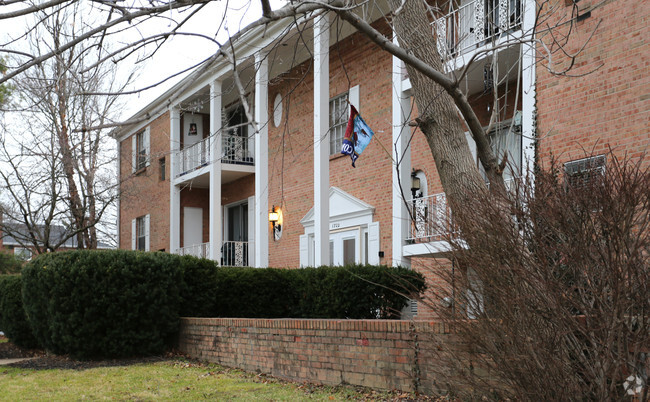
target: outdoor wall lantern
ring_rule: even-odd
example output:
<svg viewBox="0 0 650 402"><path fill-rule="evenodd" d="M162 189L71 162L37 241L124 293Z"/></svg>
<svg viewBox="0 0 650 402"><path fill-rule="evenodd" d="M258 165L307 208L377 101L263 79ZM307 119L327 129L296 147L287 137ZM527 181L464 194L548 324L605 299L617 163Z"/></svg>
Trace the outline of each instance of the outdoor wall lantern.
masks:
<svg viewBox="0 0 650 402"><path fill-rule="evenodd" d="M269 214L269 221L272 225L272 229L273 237L274 241L278 241L281 236L281 212L280 208L273 206Z"/></svg>
<svg viewBox="0 0 650 402"><path fill-rule="evenodd" d="M421 186L420 179L417 175L415 170L414 168L411 174L411 190L413 198L414 201L415 199L418 191L420 190Z"/></svg>

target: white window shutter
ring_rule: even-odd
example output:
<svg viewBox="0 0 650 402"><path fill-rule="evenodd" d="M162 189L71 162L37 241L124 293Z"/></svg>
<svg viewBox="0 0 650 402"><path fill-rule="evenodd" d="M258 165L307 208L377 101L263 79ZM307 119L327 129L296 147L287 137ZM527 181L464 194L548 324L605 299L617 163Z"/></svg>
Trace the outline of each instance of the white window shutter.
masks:
<svg viewBox="0 0 650 402"><path fill-rule="evenodd" d="M150 251L150 216L151 215L147 214L144 219L145 223L145 251Z"/></svg>
<svg viewBox="0 0 650 402"><path fill-rule="evenodd" d="M250 196L252 197L248 197L248 265L254 268L255 264L255 241L256 237L255 230L255 196Z"/></svg>
<svg viewBox="0 0 650 402"><path fill-rule="evenodd" d="M299 239L300 257L300 267L303 268L309 266L309 257L308 236L309 235L305 234L304 235L300 235Z"/></svg>
<svg viewBox="0 0 650 402"><path fill-rule="evenodd" d="M150 165L151 158L150 139L150 127L145 128L144 137L144 145L146 156L146 166Z"/></svg>
<svg viewBox="0 0 650 402"><path fill-rule="evenodd" d="M379 222L373 222L368 225L368 254L367 258L368 264L372 265L376 265L380 264L379 252L380 250L380 237Z"/></svg>
<svg viewBox="0 0 650 402"><path fill-rule="evenodd" d="M137 169L137 134L132 135L132 173L136 171Z"/></svg>
<svg viewBox="0 0 650 402"><path fill-rule="evenodd" d="M348 96L348 100L360 113L360 89L359 85L357 85L349 89Z"/></svg>
<svg viewBox="0 0 650 402"><path fill-rule="evenodd" d="M132 222L132 231L131 236L132 250L136 250L137 228L137 226L136 219L133 219Z"/></svg>

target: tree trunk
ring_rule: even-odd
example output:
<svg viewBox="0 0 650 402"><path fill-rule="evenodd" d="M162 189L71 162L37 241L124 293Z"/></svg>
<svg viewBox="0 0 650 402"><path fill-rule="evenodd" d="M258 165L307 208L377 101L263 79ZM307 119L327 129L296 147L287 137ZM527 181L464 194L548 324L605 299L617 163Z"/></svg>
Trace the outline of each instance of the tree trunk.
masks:
<svg viewBox="0 0 650 402"><path fill-rule="evenodd" d="M405 65L410 78L413 95L419 115L416 120L427 140L442 184L453 212L458 213L470 195L487 190L484 180L477 168L466 140L463 126L452 96L439 85L408 64ZM393 24L400 46L437 70L443 71L442 62L430 24L427 11L422 1L412 1L390 0L391 8L399 11L393 18ZM497 183L496 188L503 187L503 181L497 170L497 161L491 150L483 146L480 152L490 153L487 159L493 162L484 167L489 180Z"/></svg>

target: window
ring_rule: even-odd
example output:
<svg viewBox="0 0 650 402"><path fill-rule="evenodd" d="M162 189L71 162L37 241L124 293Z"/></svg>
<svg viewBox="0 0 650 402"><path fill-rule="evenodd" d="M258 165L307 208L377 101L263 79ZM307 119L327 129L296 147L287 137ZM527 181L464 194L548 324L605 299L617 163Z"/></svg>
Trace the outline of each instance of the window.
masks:
<svg viewBox="0 0 650 402"><path fill-rule="evenodd" d="M347 125L348 117L348 94L347 92L329 100L330 134L330 155L338 154L341 151L342 143Z"/></svg>
<svg viewBox="0 0 650 402"><path fill-rule="evenodd" d="M166 162L164 157L159 159L159 170L160 168L159 179L161 181L165 181L166 179L166 171L165 173L166 166Z"/></svg>
<svg viewBox="0 0 650 402"><path fill-rule="evenodd" d="M137 146L136 150L137 154L137 170L144 168L146 165L146 156L145 137L144 132L136 134L137 140Z"/></svg>
<svg viewBox="0 0 650 402"><path fill-rule="evenodd" d="M521 176L522 152L521 126L505 123L490 133L489 134L492 148L496 155L500 163L507 152L507 164L503 174L504 181L508 182Z"/></svg>
<svg viewBox="0 0 650 402"><path fill-rule="evenodd" d="M150 129L148 126L146 129L132 136L132 171L136 172L144 168L150 164L149 158L150 148Z"/></svg>
<svg viewBox="0 0 650 402"><path fill-rule="evenodd" d="M32 250L27 248L21 247L15 247L14 250L14 256L19 259L23 261L30 261L33 255Z"/></svg>
<svg viewBox="0 0 650 402"><path fill-rule="evenodd" d="M149 251L150 245L150 215L144 215L132 220L132 249L134 250Z"/></svg>
<svg viewBox="0 0 650 402"><path fill-rule="evenodd" d="M145 251L146 240L145 221L145 217L143 216L144 217L139 217L136 222L137 228L137 250Z"/></svg>
<svg viewBox="0 0 650 402"><path fill-rule="evenodd" d="M604 175L605 169L606 159L604 155L600 155L595 157L586 158L565 163L565 176L567 185L576 188L585 187Z"/></svg>

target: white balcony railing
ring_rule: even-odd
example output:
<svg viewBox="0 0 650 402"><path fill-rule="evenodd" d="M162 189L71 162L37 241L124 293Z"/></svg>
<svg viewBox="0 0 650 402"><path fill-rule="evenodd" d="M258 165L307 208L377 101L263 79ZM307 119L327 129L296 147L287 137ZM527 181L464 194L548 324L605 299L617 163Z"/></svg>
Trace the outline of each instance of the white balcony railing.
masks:
<svg viewBox="0 0 650 402"><path fill-rule="evenodd" d="M408 203L412 218L410 234L407 240L414 241L430 241L443 240L445 236L454 231L451 221L451 211L447 203L445 192L410 200Z"/></svg>
<svg viewBox="0 0 650 402"><path fill-rule="evenodd" d="M229 134L224 134L222 137L222 163L239 164L253 165L254 158L253 160L254 151L253 147L249 146L250 141L249 141L248 137Z"/></svg>
<svg viewBox="0 0 650 402"><path fill-rule="evenodd" d="M248 261L249 243L244 241L223 241L221 263L222 266L236 266L241 267L248 266Z"/></svg>
<svg viewBox="0 0 650 402"><path fill-rule="evenodd" d="M443 16L439 16L432 24L437 38L438 49L443 58L447 60L483 45L487 42L496 39L499 35L521 27L521 0L474 0Z"/></svg>
<svg viewBox="0 0 650 402"><path fill-rule="evenodd" d="M210 162L210 138L208 137L199 142L182 149L179 153L180 170L179 175L182 175L190 172L200 167L205 166Z"/></svg>
<svg viewBox="0 0 650 402"><path fill-rule="evenodd" d="M201 258L209 258L209 247L210 243L208 242L206 243L202 243L189 246L183 247L178 250L178 255L190 255Z"/></svg>
<svg viewBox="0 0 650 402"><path fill-rule="evenodd" d="M431 241L444 240L446 236L457 232L457 228L453 225L451 208L448 206L445 192L432 195L408 200L408 204L411 218L411 229L407 240L413 242L427 242ZM508 178L503 181L507 191L514 195L516 191L517 182L518 178Z"/></svg>

